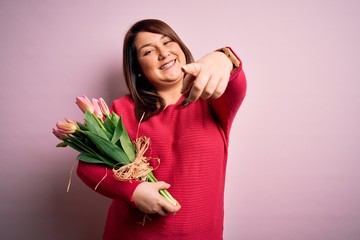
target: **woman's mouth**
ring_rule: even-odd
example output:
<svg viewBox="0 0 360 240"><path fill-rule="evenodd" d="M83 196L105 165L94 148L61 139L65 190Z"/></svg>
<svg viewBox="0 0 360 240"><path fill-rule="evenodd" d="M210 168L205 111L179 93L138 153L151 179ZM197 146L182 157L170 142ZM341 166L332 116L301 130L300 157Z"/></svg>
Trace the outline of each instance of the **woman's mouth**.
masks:
<svg viewBox="0 0 360 240"><path fill-rule="evenodd" d="M165 64L160 67L161 70L165 70L171 67L175 64L176 60L176 59L173 60Z"/></svg>

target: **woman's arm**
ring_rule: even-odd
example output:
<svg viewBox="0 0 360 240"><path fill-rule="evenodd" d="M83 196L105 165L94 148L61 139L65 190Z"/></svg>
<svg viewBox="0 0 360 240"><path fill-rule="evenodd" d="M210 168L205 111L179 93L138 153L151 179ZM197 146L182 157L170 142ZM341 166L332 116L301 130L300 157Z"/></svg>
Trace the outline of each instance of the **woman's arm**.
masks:
<svg viewBox="0 0 360 240"><path fill-rule="evenodd" d="M241 67L232 72L230 78L227 88L222 96L217 99L210 99L210 102L220 124L225 134L228 139L231 126L236 114L242 103L246 93L246 88L247 88L245 75Z"/></svg>
<svg viewBox="0 0 360 240"><path fill-rule="evenodd" d="M112 169L106 167L101 165L85 163L86 162L79 161L77 169L77 174L82 181L88 186L95 191L109 198L118 200L123 199L127 200L133 204L135 204L132 199L132 196L135 189L141 182L137 181L126 182L118 180L114 177Z"/></svg>
<svg viewBox="0 0 360 240"><path fill-rule="evenodd" d="M159 190L164 189L168 189L170 185L162 181L154 183L134 181L121 181L116 179L113 175L112 169L99 165L86 163L81 161L80 160L77 169L77 174L84 183L92 189L101 194L112 199L118 200L123 199L128 201L145 213L157 213L163 216L167 215L169 213L176 213L182 207L179 205L172 205L159 194Z"/></svg>
<svg viewBox="0 0 360 240"><path fill-rule="evenodd" d="M235 53L229 48L226 49L231 52L231 56L219 51L215 51L208 54L202 58L197 62L183 66L183 70L187 75L184 79L183 92L189 91L188 101L192 102L200 98L205 99L210 99L210 102L227 137L234 117L242 102L246 92L246 79L242 67L242 63ZM234 69L234 64L237 67Z"/></svg>

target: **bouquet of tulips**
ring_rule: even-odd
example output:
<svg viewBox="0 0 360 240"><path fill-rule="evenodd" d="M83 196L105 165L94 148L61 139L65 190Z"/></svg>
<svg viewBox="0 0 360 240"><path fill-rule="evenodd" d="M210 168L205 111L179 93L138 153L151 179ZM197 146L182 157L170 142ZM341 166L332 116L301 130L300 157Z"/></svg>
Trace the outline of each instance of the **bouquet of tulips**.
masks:
<svg viewBox="0 0 360 240"><path fill-rule="evenodd" d="M76 97L76 103L85 115L84 124L65 118L66 122L57 122L56 128L53 128L53 134L62 141L56 147L64 147L69 146L80 153L77 158L78 160L93 164L102 164L112 169L115 178L122 181L129 181L134 180L154 182L158 182L152 171L153 169L149 163L150 158L143 156L149 146L150 142L150 138L143 136L138 138L134 141L131 141L124 125L120 117L114 112L110 113L108 106L102 98L90 100L87 96ZM159 193L172 204L177 205L178 203L165 188Z"/></svg>

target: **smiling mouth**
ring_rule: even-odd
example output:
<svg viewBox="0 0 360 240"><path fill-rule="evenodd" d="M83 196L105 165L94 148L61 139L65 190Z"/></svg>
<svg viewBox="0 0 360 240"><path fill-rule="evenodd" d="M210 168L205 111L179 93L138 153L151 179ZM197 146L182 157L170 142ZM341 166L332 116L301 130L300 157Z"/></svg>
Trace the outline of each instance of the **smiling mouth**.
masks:
<svg viewBox="0 0 360 240"><path fill-rule="evenodd" d="M171 67L175 64L176 60L176 59L173 60L165 64L160 67L161 70L165 70Z"/></svg>

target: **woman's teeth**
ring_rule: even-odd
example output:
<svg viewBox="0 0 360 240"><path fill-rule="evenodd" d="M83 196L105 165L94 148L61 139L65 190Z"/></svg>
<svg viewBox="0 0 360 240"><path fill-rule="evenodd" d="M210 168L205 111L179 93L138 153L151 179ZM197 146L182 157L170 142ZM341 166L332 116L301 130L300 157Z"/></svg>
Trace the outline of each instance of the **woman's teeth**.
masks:
<svg viewBox="0 0 360 240"><path fill-rule="evenodd" d="M175 64L175 60L172 61L162 66L161 67L162 70L170 67Z"/></svg>

